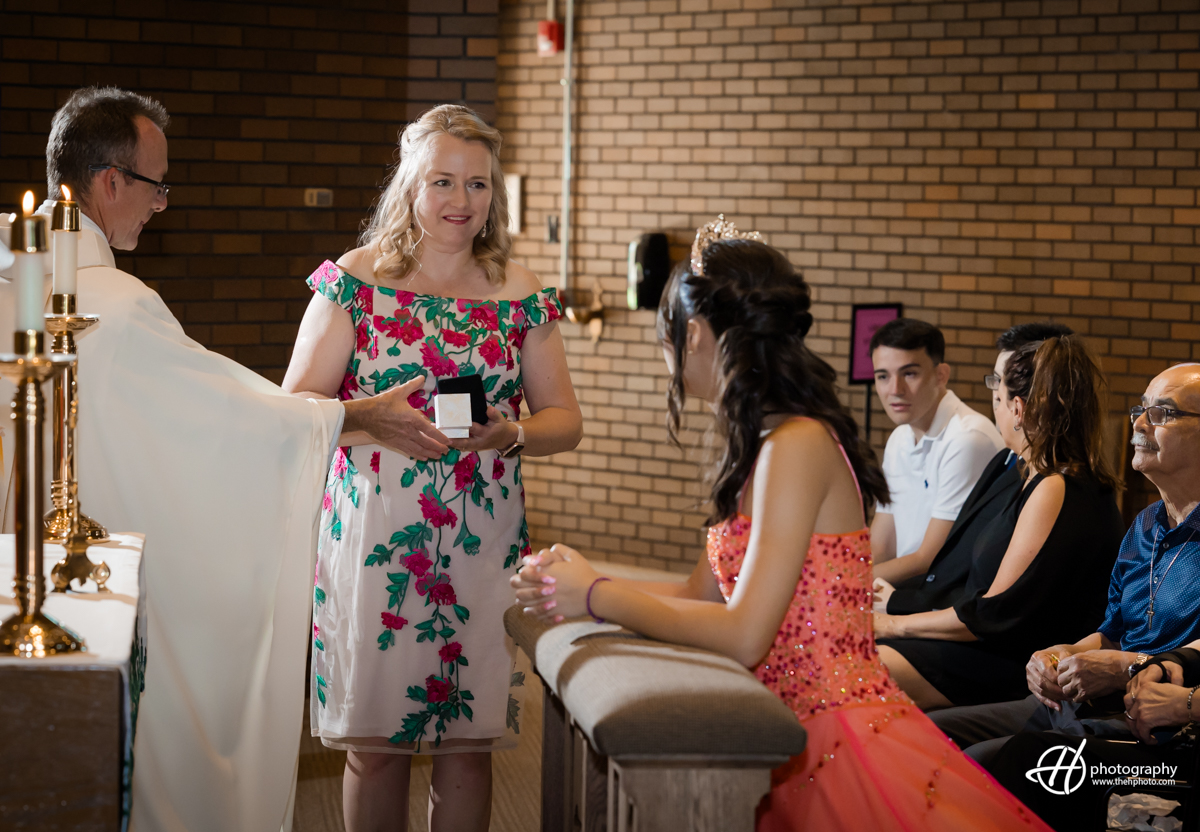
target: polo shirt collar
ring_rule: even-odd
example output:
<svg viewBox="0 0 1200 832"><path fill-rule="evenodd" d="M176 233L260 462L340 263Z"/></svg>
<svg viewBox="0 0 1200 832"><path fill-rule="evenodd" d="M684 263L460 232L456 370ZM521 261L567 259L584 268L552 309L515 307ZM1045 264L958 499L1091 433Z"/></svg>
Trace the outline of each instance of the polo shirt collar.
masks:
<svg viewBox="0 0 1200 832"><path fill-rule="evenodd" d="M1178 536L1182 534L1189 536L1196 535L1196 539L1200 541L1200 505L1193 509L1186 518L1173 529L1169 527L1168 518L1164 501L1160 500L1153 514L1154 523L1157 527L1159 536L1163 538ZM1155 536L1152 530L1151 537Z"/></svg>

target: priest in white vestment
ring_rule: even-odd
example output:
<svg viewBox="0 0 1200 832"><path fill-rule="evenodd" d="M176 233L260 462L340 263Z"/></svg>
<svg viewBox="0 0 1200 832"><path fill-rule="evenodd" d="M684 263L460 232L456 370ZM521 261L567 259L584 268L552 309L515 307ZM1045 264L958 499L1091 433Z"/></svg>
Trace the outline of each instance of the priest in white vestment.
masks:
<svg viewBox="0 0 1200 832"><path fill-rule="evenodd" d="M78 452L81 506L111 531L145 532L148 657L134 752L132 828L135 832L270 832L289 828L301 731L317 522L330 458L341 430L362 430L400 446L419 427L400 395L367 410L335 401L298 398L188 337L160 297L135 277L115 268L112 248L132 249L145 222L167 206L166 112L156 102L120 89L79 90L55 116L47 152L51 194L65 181L78 196L84 214L79 253L78 310L100 315L100 323L80 337ZM131 128L112 140L108 158L91 158L104 143L83 135L124 119ZM12 305L11 291L0 287L0 303Z"/></svg>

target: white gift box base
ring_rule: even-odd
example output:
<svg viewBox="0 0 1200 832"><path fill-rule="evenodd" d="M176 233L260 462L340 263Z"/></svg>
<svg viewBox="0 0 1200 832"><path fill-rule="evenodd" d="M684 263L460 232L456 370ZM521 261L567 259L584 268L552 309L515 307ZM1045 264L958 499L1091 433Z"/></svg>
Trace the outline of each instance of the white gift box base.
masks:
<svg viewBox="0 0 1200 832"><path fill-rule="evenodd" d="M446 393L437 395L434 400L435 416L435 427L449 438L468 438L471 424L471 396L467 393Z"/></svg>

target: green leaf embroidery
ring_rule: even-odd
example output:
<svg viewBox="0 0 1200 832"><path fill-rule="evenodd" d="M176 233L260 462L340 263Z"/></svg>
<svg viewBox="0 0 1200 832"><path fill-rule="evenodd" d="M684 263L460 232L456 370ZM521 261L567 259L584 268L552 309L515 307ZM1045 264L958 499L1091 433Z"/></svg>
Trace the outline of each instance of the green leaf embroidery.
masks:
<svg viewBox="0 0 1200 832"><path fill-rule="evenodd" d="M519 717L520 705L518 701L510 694L508 700L508 704L506 718L506 725L511 728L516 734L520 733Z"/></svg>
<svg viewBox="0 0 1200 832"><path fill-rule="evenodd" d="M460 623L466 623L470 616L469 610L465 607L458 604L453 604L453 610Z"/></svg>
<svg viewBox="0 0 1200 832"><path fill-rule="evenodd" d="M379 646L379 650L384 651L395 644L394 633L391 629L385 629L379 636L377 639Z"/></svg>
<svg viewBox="0 0 1200 832"><path fill-rule="evenodd" d="M406 489L409 488L414 484L416 476L416 471L412 469L407 469L402 473L401 482L401 486Z"/></svg>
<svg viewBox="0 0 1200 832"><path fill-rule="evenodd" d="M314 587L314 595L315 603L319 605L325 603L326 599L326 594L324 590L319 587Z"/></svg>

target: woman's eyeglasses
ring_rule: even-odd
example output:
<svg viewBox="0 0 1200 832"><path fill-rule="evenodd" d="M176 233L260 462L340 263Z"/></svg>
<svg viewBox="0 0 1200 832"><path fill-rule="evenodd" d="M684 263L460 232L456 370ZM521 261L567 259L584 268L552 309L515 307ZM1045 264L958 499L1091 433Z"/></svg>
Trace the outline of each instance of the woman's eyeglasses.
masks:
<svg viewBox="0 0 1200 832"><path fill-rule="evenodd" d="M999 389L1001 378L995 374L987 374L984 378L984 383L989 390L995 391Z"/></svg>
<svg viewBox="0 0 1200 832"><path fill-rule="evenodd" d="M154 185L157 190L157 196L161 198L165 198L169 192L171 186L159 181L156 181L136 173L131 170L120 166L108 164L99 164L97 165L89 165L89 170L93 172L97 172L109 169L114 169L134 179Z"/></svg>

